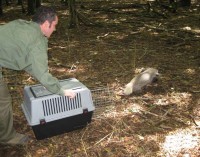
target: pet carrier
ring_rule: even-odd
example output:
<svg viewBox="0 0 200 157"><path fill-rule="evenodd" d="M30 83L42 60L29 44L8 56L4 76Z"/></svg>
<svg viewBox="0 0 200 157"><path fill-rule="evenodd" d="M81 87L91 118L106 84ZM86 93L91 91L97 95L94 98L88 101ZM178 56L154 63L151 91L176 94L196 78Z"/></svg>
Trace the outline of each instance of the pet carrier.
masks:
<svg viewBox="0 0 200 157"><path fill-rule="evenodd" d="M76 94L75 98L71 99L65 96L56 95L51 93L47 90L41 84L30 86L25 86L24 91L24 101L22 104L22 108L29 125L31 126L35 135L36 139L40 140L67 132L85 127L89 122L90 124L92 116L95 108L92 100L91 91L84 85L75 78L63 80L59 81L61 86L65 89L70 89L75 90Z"/></svg>

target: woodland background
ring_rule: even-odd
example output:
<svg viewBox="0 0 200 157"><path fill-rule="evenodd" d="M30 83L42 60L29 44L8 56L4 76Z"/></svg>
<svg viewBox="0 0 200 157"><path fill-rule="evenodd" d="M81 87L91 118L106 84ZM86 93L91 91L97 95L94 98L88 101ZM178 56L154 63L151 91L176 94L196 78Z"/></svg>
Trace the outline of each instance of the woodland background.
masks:
<svg viewBox="0 0 200 157"><path fill-rule="evenodd" d="M149 3L133 0L122 0L118 1L110 0L98 0L94 1L88 0L76 1L72 13L75 13L75 21L71 21L74 17L69 12L69 6L64 3L57 0L42 1L42 5L52 5L56 8L59 18L59 23L56 31L49 40L49 68L51 73L59 79L64 79L72 77L76 78L90 88L96 89L102 87L110 90L110 103L103 104L94 115L92 121L86 128L67 133L43 140L37 141L34 136L31 127L28 125L20 105L23 100L23 89L24 85L31 85L37 83L34 79L23 72L21 72L4 69L4 75L9 87L13 98L14 124L17 131L29 135L32 139L30 143L26 146L10 146L0 145L0 156L17 157L72 157L92 156L123 157L133 156L144 157L156 156L177 157L195 157L200 156L200 132L199 128L200 106L200 49L199 45L200 35L200 5L198 1L191 1L191 6L171 6L167 1L163 0L162 3ZM122 96L118 94L131 79L144 68L149 67L157 68L161 74L157 83L146 87L142 93L129 96ZM21 6L16 5L15 0L7 6L4 2L3 7L4 14L0 18L0 25L19 18L30 20L32 16L22 13ZM28 4L24 2L25 10Z"/></svg>

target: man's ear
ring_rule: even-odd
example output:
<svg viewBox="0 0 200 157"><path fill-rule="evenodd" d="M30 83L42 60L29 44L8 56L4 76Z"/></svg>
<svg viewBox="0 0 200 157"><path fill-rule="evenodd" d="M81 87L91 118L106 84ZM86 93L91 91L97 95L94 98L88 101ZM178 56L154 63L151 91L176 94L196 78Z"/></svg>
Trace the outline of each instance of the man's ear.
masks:
<svg viewBox="0 0 200 157"><path fill-rule="evenodd" d="M47 19L43 24L45 27L46 29L48 27L49 28L50 24Z"/></svg>

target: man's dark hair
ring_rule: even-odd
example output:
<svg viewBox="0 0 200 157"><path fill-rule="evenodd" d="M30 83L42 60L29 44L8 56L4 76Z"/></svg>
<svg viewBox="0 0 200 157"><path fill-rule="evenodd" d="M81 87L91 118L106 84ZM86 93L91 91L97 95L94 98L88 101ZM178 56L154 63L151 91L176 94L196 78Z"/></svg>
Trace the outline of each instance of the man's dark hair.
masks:
<svg viewBox="0 0 200 157"><path fill-rule="evenodd" d="M55 9L51 8L53 7L42 6L37 9L35 14L33 15L32 20L33 21L39 24L43 24L46 20L51 24L53 20L54 22L56 18L56 13Z"/></svg>

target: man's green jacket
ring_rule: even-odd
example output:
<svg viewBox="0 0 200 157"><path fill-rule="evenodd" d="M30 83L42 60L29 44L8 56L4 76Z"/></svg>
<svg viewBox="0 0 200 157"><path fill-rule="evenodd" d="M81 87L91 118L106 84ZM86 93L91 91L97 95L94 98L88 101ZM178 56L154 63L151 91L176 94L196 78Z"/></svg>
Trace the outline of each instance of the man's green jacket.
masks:
<svg viewBox="0 0 200 157"><path fill-rule="evenodd" d="M4 25L0 26L0 67L3 67L15 70L24 70L36 79L51 92L57 94L64 95L64 92L59 83L57 79L51 75L48 71L48 58L47 54L48 44L48 40L41 31L39 24L31 21L19 20L15 20ZM2 73L0 71L0 78L2 77Z"/></svg>

